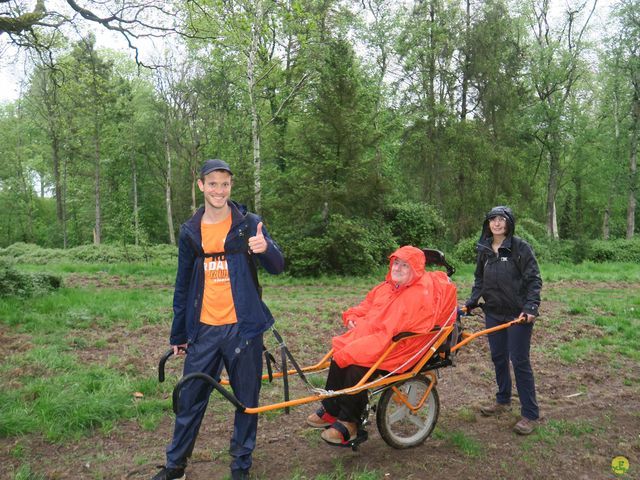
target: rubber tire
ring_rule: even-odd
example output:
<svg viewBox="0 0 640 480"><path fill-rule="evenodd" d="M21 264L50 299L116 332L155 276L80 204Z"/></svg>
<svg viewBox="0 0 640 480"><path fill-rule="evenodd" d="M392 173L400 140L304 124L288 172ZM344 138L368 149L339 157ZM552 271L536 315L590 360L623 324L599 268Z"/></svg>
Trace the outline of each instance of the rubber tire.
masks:
<svg viewBox="0 0 640 480"><path fill-rule="evenodd" d="M390 446L397 449L404 449L421 445L431 434L437 422L440 406L439 396L434 386L425 402L415 415L410 414L409 408L393 399L396 394L390 387L381 394L376 411L376 421L379 432L386 443ZM396 386L406 394L411 389L409 396L410 403L417 403L429 386L431 380L421 375L417 375ZM393 416L400 417L397 421L392 422ZM411 429L409 434L402 430L407 428ZM420 425L415 422L418 417Z"/></svg>

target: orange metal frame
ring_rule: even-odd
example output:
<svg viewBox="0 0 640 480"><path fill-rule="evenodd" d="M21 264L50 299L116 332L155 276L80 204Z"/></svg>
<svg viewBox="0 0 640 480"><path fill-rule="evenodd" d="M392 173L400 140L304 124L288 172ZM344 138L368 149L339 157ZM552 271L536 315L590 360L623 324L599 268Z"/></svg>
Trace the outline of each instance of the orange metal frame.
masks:
<svg viewBox="0 0 640 480"><path fill-rule="evenodd" d="M327 398L345 394L352 395L364 390L384 388L390 385L399 400L414 412L420 409L428 397L432 389L437 382L437 377L432 371L422 372L431 379L430 386L416 406L410 404L407 397L394 385L416 376L437 351L440 346L444 343L454 327L451 325L438 330L433 330L427 333L415 334L391 343L383 354L356 385L341 390L317 394L300 398L257 407L247 407L243 412L249 414L257 414L279 409L315 402ZM380 365L395 348L397 344L408 338L427 335L434 335L429 348L421 358L411 369L406 372L370 380ZM451 348L451 352L454 352L474 339L493 332L507 328L523 321L522 316L512 321L492 328L479 331L472 334L463 334L463 340ZM329 365L333 350L330 350L319 362L312 366L301 368L304 373L311 373L326 369ZM272 378L280 378L284 376L284 372L274 372ZM297 374L297 370L288 370L287 374L292 375ZM228 386L228 380L223 379L220 383ZM262 375L263 380L268 379L268 375Z"/></svg>
<svg viewBox="0 0 640 480"><path fill-rule="evenodd" d="M243 413L256 414L319 401L323 399L340 395L353 395L364 390L385 388L390 385L399 400L414 412L420 409L429 396L431 389L437 384L437 377L432 371L422 372L431 379L430 386L416 405L412 405L404 394L394 385L416 376L447 338L454 327L451 325L446 327L426 333L414 334L392 342L375 364L372 365L364 376L356 385L340 390L312 395L296 399L255 407L247 407ZM434 335L427 350L413 367L405 372L372 380L371 378L382 363L396 347L397 344L408 338L413 338L427 335ZM481 336L507 328L517 323L521 323L524 319L520 317L507 323L470 334L462 334L462 340L451 348L451 352L454 352L471 341ZM300 368L303 373L317 372L326 369L330 364L333 350L329 350L325 356L317 363L308 367ZM284 372L274 372L271 378L280 378L284 376ZM288 370L287 375L294 375L299 373L295 370ZM229 384L228 380L222 379L219 384L225 385ZM266 380L270 377L263 374L262 379Z"/></svg>

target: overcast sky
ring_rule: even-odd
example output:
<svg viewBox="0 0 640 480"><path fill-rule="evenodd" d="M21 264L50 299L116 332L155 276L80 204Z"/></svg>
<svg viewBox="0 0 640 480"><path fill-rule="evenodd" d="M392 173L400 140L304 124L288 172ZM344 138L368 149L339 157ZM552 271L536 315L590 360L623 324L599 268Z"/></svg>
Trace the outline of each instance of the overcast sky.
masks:
<svg viewBox="0 0 640 480"><path fill-rule="evenodd" d="M0 102L4 103L17 99L20 95L21 81L26 78L26 71L28 71L28 65L23 54L17 56L15 49L9 47L1 50L0 67ZM110 48L119 49L130 52L133 58L133 53L128 49L124 39L117 35L100 28L94 30L97 34L97 44L99 48ZM596 15L594 19L593 34L597 36L602 34L603 30L601 22L608 17L610 6L615 3L615 0L598 0ZM553 9L561 12L567 4L567 0L552 0ZM0 46L6 43L6 35L0 35ZM144 47L139 46L144 57Z"/></svg>

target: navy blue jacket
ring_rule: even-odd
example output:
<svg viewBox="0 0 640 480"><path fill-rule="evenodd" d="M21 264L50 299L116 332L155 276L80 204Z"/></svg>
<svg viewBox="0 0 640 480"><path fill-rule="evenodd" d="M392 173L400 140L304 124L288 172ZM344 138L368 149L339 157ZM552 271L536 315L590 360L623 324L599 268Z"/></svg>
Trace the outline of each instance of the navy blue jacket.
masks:
<svg viewBox="0 0 640 480"><path fill-rule="evenodd" d="M278 274L284 270L284 258L279 248L263 226L262 230L268 245L264 254L248 255L248 238L255 235L260 217L247 211L246 207L230 201L232 224L225 241L226 260L228 265L232 294L241 338L246 339L252 338L268 329L274 322L273 316L260 297L249 263L258 259L260 263L269 273ZM205 207L201 207L191 218L181 226L179 240L178 263L173 303L174 315L170 338L170 345L178 345L194 342L198 334L204 287L204 252L202 248L201 221Z"/></svg>

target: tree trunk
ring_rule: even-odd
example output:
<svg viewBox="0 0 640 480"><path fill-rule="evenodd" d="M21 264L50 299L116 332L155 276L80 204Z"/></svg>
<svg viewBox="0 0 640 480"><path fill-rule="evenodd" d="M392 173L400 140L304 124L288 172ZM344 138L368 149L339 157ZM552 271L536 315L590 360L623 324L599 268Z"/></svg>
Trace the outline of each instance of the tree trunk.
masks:
<svg viewBox="0 0 640 480"><path fill-rule="evenodd" d="M436 65L435 40L434 29L436 28L435 15L435 10L434 1L432 0L429 5L430 26L429 41L429 48L428 71L429 76L427 93L428 95L427 101L428 109L428 122L429 128L428 137L431 141L434 137L436 116L435 109L435 87Z"/></svg>
<svg viewBox="0 0 640 480"><path fill-rule="evenodd" d="M99 128L94 129L94 178L95 186L94 190L95 194L95 216L94 239L94 245L101 245L101 214L100 181L100 137Z"/></svg>
<svg viewBox="0 0 640 480"><path fill-rule="evenodd" d="M634 236L635 228L635 217L637 201L637 165L638 141L640 126L640 69L634 72L633 81L634 91L632 109L632 120L630 146L629 175L629 189L627 211L627 219L626 238L631 240Z"/></svg>
<svg viewBox="0 0 640 480"><path fill-rule="evenodd" d="M61 179L60 178L60 145L57 132L53 131L51 141L51 149L53 165L54 183L56 202L56 212L58 220L62 225L63 218L62 205Z"/></svg>
<svg viewBox="0 0 640 480"><path fill-rule="evenodd" d="M191 172L192 179L191 186L191 202L192 212L195 212L197 209L196 188L196 184L198 179L196 171L196 169L192 167Z"/></svg>
<svg viewBox="0 0 640 480"><path fill-rule="evenodd" d="M253 149L254 179L254 208L256 213L260 214L261 210L261 152L260 143L259 120L257 106L257 100L255 92L256 88L256 76L255 72L258 49L258 45L263 13L263 7L262 0L256 0L255 5L256 12L252 28L252 39L248 59L247 75L251 110L252 139Z"/></svg>
<svg viewBox="0 0 640 480"><path fill-rule="evenodd" d="M556 197L559 188L560 162L558 154L552 148L549 154L550 161L549 172L549 177L547 191L547 231L550 237L557 240L559 238L559 234L557 226Z"/></svg>
<svg viewBox="0 0 640 480"><path fill-rule="evenodd" d="M612 195L609 195L608 200L608 204L604 211L603 220L603 228L602 232L603 236L603 240L608 240L610 236L610 215L612 199Z"/></svg>
<svg viewBox="0 0 640 480"><path fill-rule="evenodd" d="M66 200L67 186L67 162L66 157L63 162L62 183L62 200L61 204L62 212L62 219L63 243L63 247L65 250L68 246L67 218Z"/></svg>
<svg viewBox="0 0 640 480"><path fill-rule="evenodd" d="M167 221L170 245L176 245L175 233L174 230L172 209L171 192L171 155L167 127L165 124L165 133L164 137L165 145L166 165L167 165L165 180L165 201L167 217Z"/></svg>
<svg viewBox="0 0 640 480"><path fill-rule="evenodd" d="M469 75L469 55L470 43L469 39L470 31L470 0L466 0L465 30L465 39L463 57L464 55L461 88L461 105L460 118L463 123L466 119L467 113L467 102Z"/></svg>
<svg viewBox="0 0 640 480"><path fill-rule="evenodd" d="M140 239L139 211L138 204L137 176L137 170L136 161L134 156L131 157L132 176L133 198L133 209L134 231L134 242L136 246L139 245Z"/></svg>

